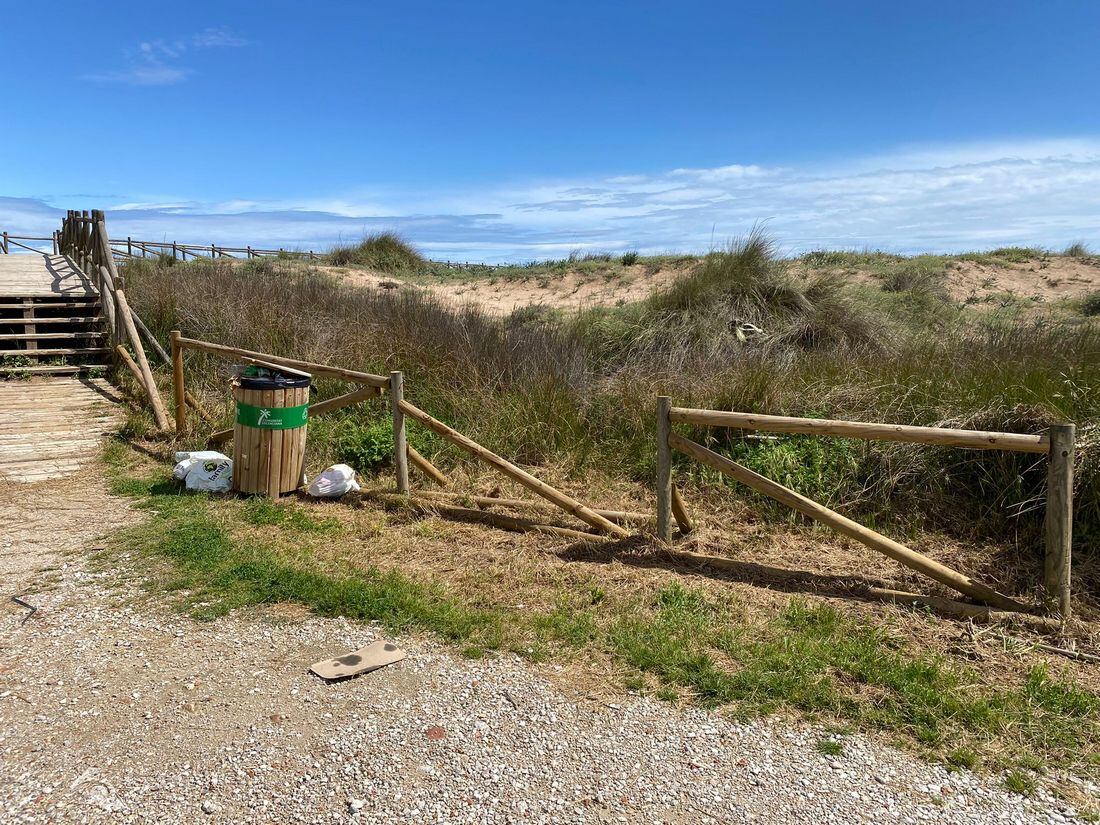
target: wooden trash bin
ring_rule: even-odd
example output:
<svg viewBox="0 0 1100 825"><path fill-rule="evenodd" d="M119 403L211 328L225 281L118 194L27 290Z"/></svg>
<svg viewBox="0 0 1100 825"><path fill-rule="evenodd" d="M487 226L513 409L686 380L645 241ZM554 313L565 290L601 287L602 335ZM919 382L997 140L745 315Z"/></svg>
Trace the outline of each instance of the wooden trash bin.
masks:
<svg viewBox="0 0 1100 825"><path fill-rule="evenodd" d="M304 466L311 375L271 364L270 366L249 366L232 381L233 395L236 402L233 461L233 489L240 492L275 497L294 491L300 487Z"/></svg>

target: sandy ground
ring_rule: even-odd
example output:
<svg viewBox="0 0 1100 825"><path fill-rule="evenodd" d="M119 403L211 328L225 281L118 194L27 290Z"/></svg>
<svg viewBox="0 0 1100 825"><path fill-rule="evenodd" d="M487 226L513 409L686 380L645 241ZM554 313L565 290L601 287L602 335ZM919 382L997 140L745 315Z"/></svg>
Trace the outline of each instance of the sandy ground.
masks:
<svg viewBox="0 0 1100 825"><path fill-rule="evenodd" d="M506 315L519 308L538 305L571 310L600 306L612 306L640 300L691 270L688 266L668 266L655 271L653 267L640 264L615 270L614 276L575 272L547 277L534 275L526 279L482 277L416 284L421 288L449 301L473 304L492 314ZM947 285L952 297L959 301L980 302L1010 293L1020 298L1048 301L1066 297L1077 298L1100 288L1100 259L1051 258L994 266L963 260L952 262L948 270ZM363 269L331 267L320 267L351 283L370 286L395 286L399 283L391 276ZM867 270L836 270L857 281L878 285L882 282Z"/></svg>
<svg viewBox="0 0 1100 825"><path fill-rule="evenodd" d="M642 264L619 269L612 278L584 273L572 272L550 277L534 276L524 279L482 277L436 283L424 283L417 286L449 301L474 304L493 315L506 315L521 307L541 305L564 309L579 309L597 306L611 306L640 300L686 272L683 268L663 268L655 272ZM322 267L350 283L369 286L392 285L398 283L390 276L362 269Z"/></svg>

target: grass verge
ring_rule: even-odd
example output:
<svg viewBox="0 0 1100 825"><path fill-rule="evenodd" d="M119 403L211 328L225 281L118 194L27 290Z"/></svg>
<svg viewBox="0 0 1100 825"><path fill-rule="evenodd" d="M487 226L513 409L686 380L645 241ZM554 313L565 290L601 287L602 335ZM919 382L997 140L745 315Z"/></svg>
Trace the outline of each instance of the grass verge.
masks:
<svg viewBox="0 0 1100 825"><path fill-rule="evenodd" d="M497 562L483 580L448 578L443 568L417 565L417 557L449 558L474 541L500 541L494 532L364 507L244 500L185 493L163 472L120 444L111 450L112 492L130 497L150 514L147 521L116 536L112 548L139 560L151 587L175 593L179 606L199 619L212 620L234 609L285 602L300 604L321 615L377 622L393 632L418 632L441 638L471 657L509 650L533 661L554 660L669 701L692 701L743 717L794 711L821 723L837 722L882 734L950 764L1022 771L1062 766L1093 777L1100 772L1100 697L1040 666L1030 667L1019 679L991 678L964 660L928 650L906 639L882 614L872 624L829 602L793 597L761 619L735 590L691 587L678 575L640 578L621 588L580 562L557 560L547 567L544 536L489 547Z"/></svg>

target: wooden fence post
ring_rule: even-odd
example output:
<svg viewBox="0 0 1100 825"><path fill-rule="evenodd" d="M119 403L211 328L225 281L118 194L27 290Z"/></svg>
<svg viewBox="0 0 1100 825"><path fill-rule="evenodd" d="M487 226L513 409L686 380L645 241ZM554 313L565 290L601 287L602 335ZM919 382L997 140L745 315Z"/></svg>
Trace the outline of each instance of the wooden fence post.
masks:
<svg viewBox="0 0 1100 825"><path fill-rule="evenodd" d="M175 409L176 427L177 436L181 436L185 433L187 425L187 409L183 353L179 340L181 336L179 330L172 330L170 334L171 348L171 360L173 372L173 385Z"/></svg>
<svg viewBox="0 0 1100 825"><path fill-rule="evenodd" d="M657 524L658 537L663 541L670 542L672 538L672 527L671 452L669 441L671 426L669 414L671 407L671 397L661 396L657 400L657 474L656 478Z"/></svg>
<svg viewBox="0 0 1100 825"><path fill-rule="evenodd" d="M1049 445L1044 578L1045 589L1050 600L1057 602L1059 612L1063 620L1069 619L1071 611L1071 593L1073 485L1075 442L1075 425L1071 423L1052 424L1048 431Z"/></svg>
<svg viewBox="0 0 1100 825"><path fill-rule="evenodd" d="M393 370L390 374L390 398L392 407L393 427L394 455L397 491L403 494L409 493L409 483L407 443L404 412L401 408L401 402L403 398L403 372Z"/></svg>
<svg viewBox="0 0 1100 825"><path fill-rule="evenodd" d="M2 254L9 254L8 234L7 230L2 233Z"/></svg>

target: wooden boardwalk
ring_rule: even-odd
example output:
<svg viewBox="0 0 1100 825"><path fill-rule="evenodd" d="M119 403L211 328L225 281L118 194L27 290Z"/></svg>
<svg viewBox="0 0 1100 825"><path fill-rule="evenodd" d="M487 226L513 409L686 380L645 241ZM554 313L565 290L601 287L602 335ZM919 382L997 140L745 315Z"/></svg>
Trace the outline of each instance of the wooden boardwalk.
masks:
<svg viewBox="0 0 1100 825"><path fill-rule="evenodd" d="M122 422L121 394L104 379L70 378L58 377L0 381L0 481L37 482L69 475L97 457L105 437L118 429Z"/></svg>
<svg viewBox="0 0 1100 825"><path fill-rule="evenodd" d="M65 255L0 254L0 376L78 375L104 370L109 363L106 331L101 314L104 308L95 284Z"/></svg>
<svg viewBox="0 0 1100 825"><path fill-rule="evenodd" d="M32 254L20 254L0 255L0 295L7 297L32 297L43 298L76 297L80 298L98 295L95 287L89 280L66 256Z"/></svg>

